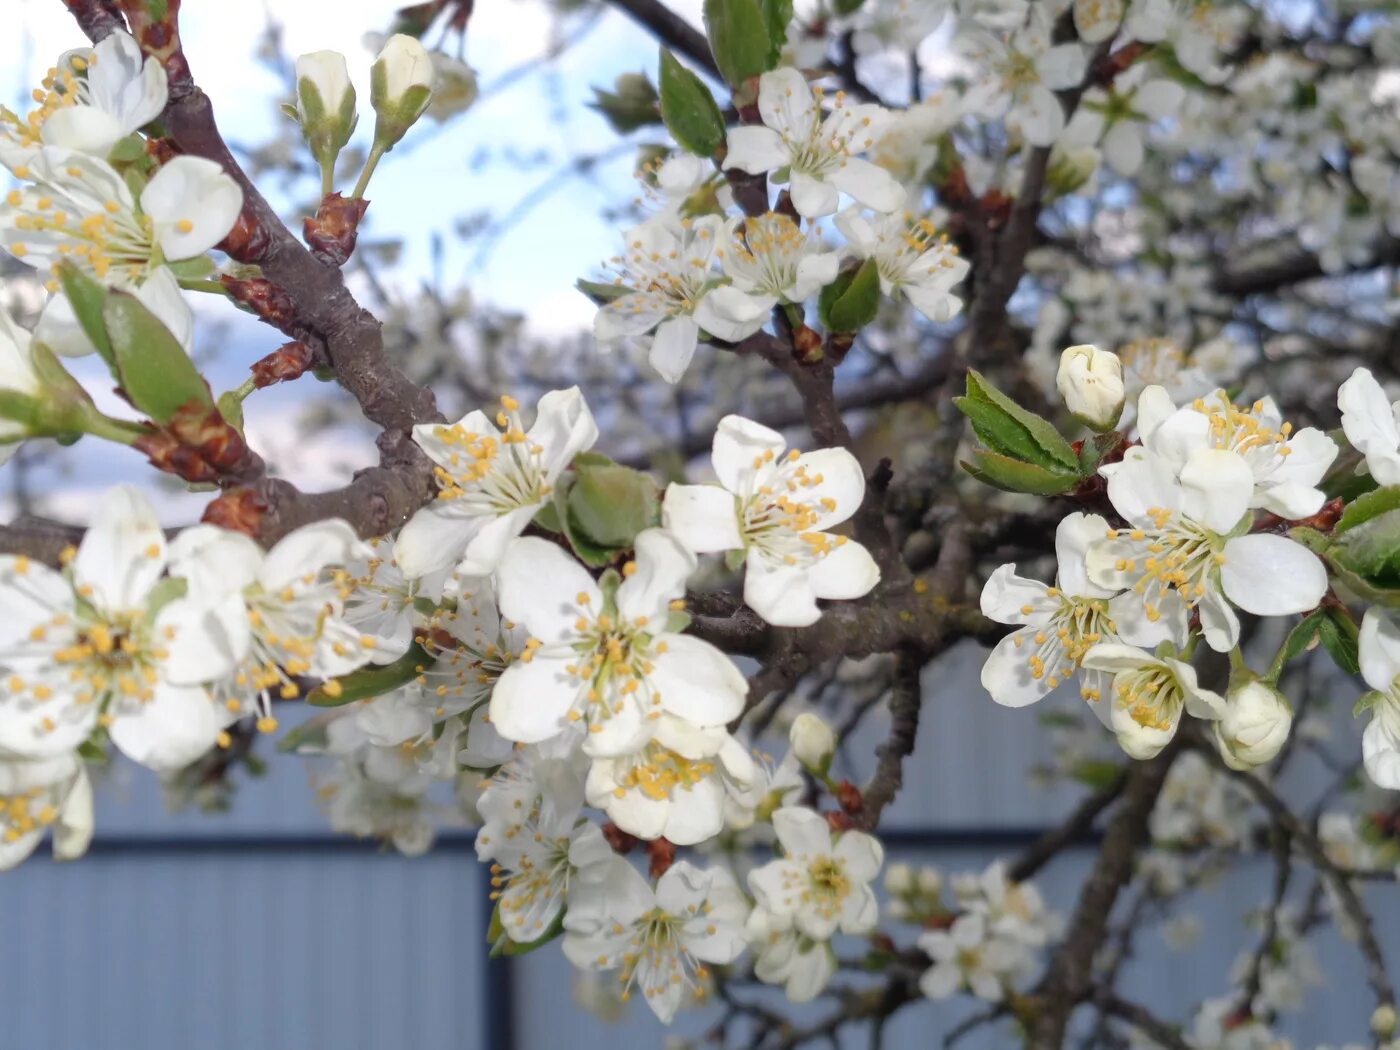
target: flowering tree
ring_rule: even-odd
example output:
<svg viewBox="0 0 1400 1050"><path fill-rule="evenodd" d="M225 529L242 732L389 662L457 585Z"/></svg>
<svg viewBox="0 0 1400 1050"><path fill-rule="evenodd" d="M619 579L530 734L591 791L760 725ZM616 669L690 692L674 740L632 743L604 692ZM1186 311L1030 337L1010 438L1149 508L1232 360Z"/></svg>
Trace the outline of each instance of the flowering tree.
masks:
<svg viewBox="0 0 1400 1050"><path fill-rule="evenodd" d="M181 47L178 0L64 0L91 45L61 55L25 116L0 110L0 159L16 181L0 209L4 248L45 280L49 298L29 329L0 314L0 450L38 439L113 441L210 498L201 523L169 533L137 487L113 488L84 530L24 517L0 534L0 867L18 864L50 833L57 857L80 857L94 832L88 768L118 751L170 781L226 767L294 704L323 709L282 737L282 749L330 757L327 808L335 827L421 854L439 825L470 816L496 891L490 951L512 955L551 945L669 1021L683 1007L712 1011L714 1041L789 1048L930 1000L983 1000L968 1022L1036 1048L1062 1047L1073 1021L1095 1046L1265 1047L1311 973L1310 934L1337 923L1365 962L1376 1042L1395 1046L1395 997L1362 883L1393 878L1400 840L1400 594L1400 404L1393 404L1393 276L1399 233L1395 76L1400 27L1386 3L1250 4L1221 0L828 0L795 16L791 0L705 0L703 34L654 0L608 0L661 39L655 76L627 76L595 102L621 135L645 136L647 202L603 279L578 282L597 307L593 344L558 356L532 405L505 394L451 422L345 281L374 172L426 112L441 118L471 102L471 70L418 40L432 28L464 34L472 4L434 0L404 9L371 68L372 146L346 164L360 108L342 54L322 51L296 59L293 120L320 180L319 207L293 232L230 153ZM954 878L885 862L878 831L925 723L956 734L957 710L923 671L960 641L985 646L984 700L1017 708L1076 691L1089 712L1045 721L1063 759L1048 774L1084 782L1084 802L1023 854ZM1272 853L1273 888L1227 989L1185 1018L1119 993L1137 932L1201 882L1263 845ZM243 436L243 401L312 372L345 388L377 431L380 460L337 491L307 492L275 476ZM217 396L191 357L196 291L252 312L285 341ZM638 362L714 424L644 470L628 424ZM1096 858L1067 917L1049 913L1030 879L1103 820ZM1360 677L1365 728L1332 753L1311 730L1337 682ZM871 778L857 784L837 744L878 704L889 714ZM1338 774L1321 798L1291 798L1277 777L1306 751L1324 755ZM103 413L63 361L97 354L130 411ZM760 421L726 408L746 385L778 378L787 398ZM776 726L791 737L781 762L756 750ZM827 1003L807 1027L781 1003ZM438 374L475 397L480 375ZM889 411L921 406L892 437Z"/></svg>

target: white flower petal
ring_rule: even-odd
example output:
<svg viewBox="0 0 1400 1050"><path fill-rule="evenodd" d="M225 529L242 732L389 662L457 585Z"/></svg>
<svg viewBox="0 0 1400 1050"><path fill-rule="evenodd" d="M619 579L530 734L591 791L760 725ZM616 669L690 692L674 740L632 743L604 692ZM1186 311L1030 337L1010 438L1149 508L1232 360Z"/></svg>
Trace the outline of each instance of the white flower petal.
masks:
<svg viewBox="0 0 1400 1050"><path fill-rule="evenodd" d="M204 689L161 684L156 686L151 700L134 713L119 714L108 730L112 741L128 758L158 772L173 772L191 763L212 749L226 722Z"/></svg>
<svg viewBox="0 0 1400 1050"><path fill-rule="evenodd" d="M1328 584L1326 570L1317 556L1293 540L1277 535L1258 534L1234 538L1226 544L1223 552L1225 561L1220 570L1221 584L1226 596L1240 609L1262 616L1274 616L1305 612L1317 606L1326 592Z"/></svg>
<svg viewBox="0 0 1400 1050"><path fill-rule="evenodd" d="M664 527L674 533L689 549L698 553L710 553L740 548L743 544L734 494L716 485L688 485L672 484L667 487L662 506L662 520Z"/></svg>

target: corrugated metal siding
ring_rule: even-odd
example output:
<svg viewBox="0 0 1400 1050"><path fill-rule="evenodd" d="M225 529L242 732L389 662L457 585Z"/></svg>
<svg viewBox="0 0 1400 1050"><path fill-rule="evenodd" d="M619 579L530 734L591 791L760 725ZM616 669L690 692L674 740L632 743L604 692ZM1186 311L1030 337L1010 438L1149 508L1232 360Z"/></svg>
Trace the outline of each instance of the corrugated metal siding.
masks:
<svg viewBox="0 0 1400 1050"><path fill-rule="evenodd" d="M509 1012L503 987L490 985L483 936L487 886L464 838L418 861L336 843L312 801L306 766L297 759L273 755L268 777L244 782L231 814L166 814L152 777L120 766L100 796L98 851L74 866L37 860L0 880L0 1050L245 1050L320 1049L505 1050L504 1033L513 1023L521 1050L569 1047L658 1046L666 1031L636 1002L621 1025L609 1025L584 1012L572 999L572 971L554 947L513 962L515 1010ZM1024 770L1050 756L1049 739L1032 713L992 705L976 682L982 656L971 646L956 650L930 674L917 761L906 769L906 789L889 813L891 828L1022 829L1052 821L1072 805L1076 790L1031 788ZM1268 892L1268 862L1261 859L1194 904L1204 935L1191 954L1172 953L1154 930L1144 933L1126 991L1165 1017L1182 1018L1194 1001L1220 992L1235 954L1256 941L1241 915ZM1307 1014L1280 1027L1301 1047L1363 1037L1369 1009L1368 993L1352 948L1330 933L1318 942L1328 986L1310 997ZM923 1046L976 1008L972 1002L907 1007L885 1033L887 1047ZM1067 911L1090 858L1082 852L1059 859L1038 881L1054 905ZM946 849L902 854L953 871L979 868L994 858L991 849ZM1358 745L1347 694L1338 689L1336 751L1349 755ZM885 728L874 715L850 743L850 755L867 763ZM1400 915L1381 906L1379 933L1385 945L1400 945ZM965 1041L967 1047L1005 1048L1013 1037L1002 1028ZM683 1016L675 1031L698 1035L716 1018L707 1013ZM1303 764L1296 777L1321 785L1320 767ZM867 1046L868 1032L857 1029L843 1045ZM1383 903L1386 887L1368 891Z"/></svg>

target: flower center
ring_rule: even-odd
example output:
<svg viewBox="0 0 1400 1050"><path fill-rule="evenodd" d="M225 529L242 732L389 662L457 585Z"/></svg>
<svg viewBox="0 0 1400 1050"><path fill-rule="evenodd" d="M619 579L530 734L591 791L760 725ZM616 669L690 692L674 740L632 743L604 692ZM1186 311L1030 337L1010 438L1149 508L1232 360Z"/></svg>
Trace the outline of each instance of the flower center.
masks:
<svg viewBox="0 0 1400 1050"><path fill-rule="evenodd" d="M1099 641L1116 636L1116 628L1104 600L1069 597L1053 587L1046 592L1059 600L1059 606L1048 622L1030 638L1034 647L1027 655L1025 660L1035 681L1048 678L1047 685L1053 689L1078 670L1086 653ZM1098 690L1083 686L1080 691L1084 699L1094 701L1099 700ZM1024 647L1026 635L1016 634L1013 643L1018 649ZM1033 607L1025 606L1022 613L1029 615Z"/></svg>
<svg viewBox="0 0 1400 1050"><path fill-rule="evenodd" d="M82 104L90 104L91 96L87 80L76 76L96 63L96 57L85 58L75 55L70 60L70 68L61 70L51 67L42 81L41 87L32 91L32 97L37 106L22 119L6 107L0 106L0 127L8 126L20 144L27 147L42 145L41 129L50 117L59 110Z"/></svg>
<svg viewBox="0 0 1400 1050"><path fill-rule="evenodd" d="M696 991L709 973L685 948L680 937L682 926L696 915L711 910L708 903L700 906L690 905L688 915L675 915L660 908L653 908L634 923L628 949L622 953L619 979L623 987L622 998L627 999L634 984L651 994L662 993L669 985L680 984ZM599 959L600 965L607 965L607 956ZM711 924L707 932L714 933L716 928Z"/></svg>
<svg viewBox="0 0 1400 1050"><path fill-rule="evenodd" d="M136 215L117 200L105 199L102 211L85 211L80 202L41 186L37 188L10 190L5 201L16 213L11 221L16 237L9 245L11 253L21 260L31 253L25 233L37 234L35 241L45 245L44 251L55 253L54 268L66 258L103 280L121 279L136 283L146 274L156 253L152 221L148 217ZM76 180L87 174L79 166L69 166L65 173ZM22 167L15 172L21 178L30 177L30 170ZM92 192L95 198L100 197L100 190L94 186Z"/></svg>
<svg viewBox="0 0 1400 1050"><path fill-rule="evenodd" d="M448 467L436 466L434 470L439 486L438 500L464 503L469 514L501 516L521 508L538 505L552 492L543 458L544 448L529 441L518 412L519 404L514 398L503 396L501 402L503 407L495 420L501 431L482 434L467 430L460 424L438 427L434 436L452 448Z"/></svg>
<svg viewBox="0 0 1400 1050"><path fill-rule="evenodd" d="M800 452L793 448L780 466L774 467L776 455L771 449L754 458L754 470L767 475L744 503L741 531L747 545L755 547L776 560L795 566L809 566L848 541L846 537L828 534L817 529L824 513L832 513L838 508L835 500L829 497L810 498L810 490L824 483L823 475L809 473L805 464L798 463Z"/></svg>
<svg viewBox="0 0 1400 1050"><path fill-rule="evenodd" d="M1236 452L1246 459L1257 477L1262 473L1270 473L1280 467L1293 450L1287 444L1292 432L1292 424L1285 422L1275 428L1263 415L1265 408L1264 401L1256 401L1247 411L1235 406L1223 391L1209 403L1198 397L1192 407L1209 419L1211 444L1215 448Z"/></svg>
<svg viewBox="0 0 1400 1050"><path fill-rule="evenodd" d="M630 790L637 790L650 799L660 801L669 799L677 788L688 791L715 772L717 766L709 759L691 760L653 741L637 755L624 760L628 763L626 770L618 779L619 786L614 791L615 796L621 798Z"/></svg>
<svg viewBox="0 0 1400 1050"><path fill-rule="evenodd" d="M818 903L818 907L825 911L839 911L841 904L850 893L852 886L843 862L833 857L820 857L809 863L808 874L811 892Z"/></svg>
<svg viewBox="0 0 1400 1050"><path fill-rule="evenodd" d="M1107 536L1112 540L1128 539L1130 556L1118 557L1114 566L1116 570L1137 577L1132 589L1144 597L1146 617L1154 623L1161 617L1161 603L1169 591L1176 590L1187 604L1194 607L1214 585L1214 576L1225 562L1223 538L1196 522L1165 508L1148 508L1147 515L1152 522L1152 528L1127 530L1109 529Z"/></svg>
<svg viewBox="0 0 1400 1050"><path fill-rule="evenodd" d="M1114 688L1116 704L1126 710L1136 723L1146 728L1168 731L1174 724L1183 702L1182 692L1176 678L1166 668L1149 667L1141 670L1122 673L1115 678Z"/></svg>
<svg viewBox="0 0 1400 1050"><path fill-rule="evenodd" d="M58 819L58 811L50 803L36 806L46 793L43 788L34 788L24 793L0 797L0 840L7 844L16 842L22 837L52 825Z"/></svg>

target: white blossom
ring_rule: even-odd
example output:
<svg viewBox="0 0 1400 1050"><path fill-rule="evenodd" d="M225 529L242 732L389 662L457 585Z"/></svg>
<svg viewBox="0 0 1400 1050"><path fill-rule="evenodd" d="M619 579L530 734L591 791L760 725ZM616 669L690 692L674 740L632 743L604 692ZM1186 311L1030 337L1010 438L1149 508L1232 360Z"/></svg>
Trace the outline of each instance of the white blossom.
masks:
<svg viewBox="0 0 1400 1050"><path fill-rule="evenodd" d="M1110 725L1124 750L1133 758L1148 759L1160 752L1175 735L1183 711L1197 718L1214 721L1224 716L1227 704L1219 694L1199 686L1194 668L1188 663L1172 657L1155 657L1135 647L1105 641L1091 648L1083 658L1083 666L1112 674Z"/></svg>
<svg viewBox="0 0 1400 1050"><path fill-rule="evenodd" d="M1338 397L1343 429L1350 444L1365 457L1366 468L1380 485L1400 484L1400 402L1393 403L1368 369L1358 368L1339 388Z"/></svg>
<svg viewBox="0 0 1400 1050"><path fill-rule="evenodd" d="M1400 788L1400 629L1389 615L1374 607L1366 610L1362 622L1359 645L1361 674L1364 680L1375 692L1371 706L1371 719L1362 736L1363 760L1368 776L1379 787L1395 790Z"/></svg>
<svg viewBox="0 0 1400 1050"><path fill-rule="evenodd" d="M746 935L754 957L754 974L766 984L782 985L789 1000L796 1003L809 1002L822 992L836 973L837 961L829 943L807 937L798 930L792 916L776 914L759 905L750 912L746 925Z"/></svg>
<svg viewBox="0 0 1400 1050"><path fill-rule="evenodd" d="M836 225L847 238L857 258L875 260L882 292L891 298L900 292L923 315L936 323L948 322L961 311L962 301L950 291L965 279L971 266L928 218L916 218L911 214L893 214L868 218L857 206L843 210L836 218Z"/></svg>
<svg viewBox="0 0 1400 1050"><path fill-rule="evenodd" d="M803 807L783 807L773 814L772 823L784 856L749 873L749 885L759 905L776 916L791 919L799 933L815 940L828 940L838 932L858 935L873 929L878 920L878 904L870 884L883 864L883 849L877 838L860 831L845 831L835 838L824 816Z"/></svg>
<svg viewBox="0 0 1400 1050"><path fill-rule="evenodd" d="M72 751L38 759L20 759L0 752L0 872L15 867L33 853L46 833L52 833L53 855L59 860L76 859L85 853L93 834L93 800L92 789L83 762Z"/></svg>
<svg viewBox="0 0 1400 1050"><path fill-rule="evenodd" d="M744 551L746 567L744 601L770 624L801 627L819 619L818 599L855 599L867 594L879 582L879 570L864 545L826 530L850 518L862 503L865 481L858 463L848 450L837 448L804 453L786 449L786 441L778 432L734 414L720 420L710 458L721 486L670 484L663 502L663 523L693 552Z"/></svg>
<svg viewBox="0 0 1400 1050"><path fill-rule="evenodd" d="M453 425L421 424L414 427L413 438L433 462L438 487L437 500L417 511L400 532L393 553L403 575L416 579L453 566L464 576L484 576L494 571L506 549L551 497L556 481L578 453L593 446L599 429L578 387L548 392L540 400L534 424L527 432L516 400L504 395L494 423L483 411L473 411Z"/></svg>
<svg viewBox="0 0 1400 1050"><path fill-rule="evenodd" d="M904 190L890 173L858 155L873 148L888 124L891 116L883 107L871 103L850 104L838 93L833 110L823 118L821 90L811 88L798 70L784 67L760 76L758 105L763 124L736 127L729 130L725 165L757 176L769 172L787 173L793 205L801 216L811 219L835 213L841 193L878 212L893 212L904 202Z"/></svg>
<svg viewBox="0 0 1400 1050"><path fill-rule="evenodd" d="M732 962L745 948L744 925L749 908L733 878L723 868L700 869L685 861L675 862L653 887L634 869L619 857L606 876L578 884L571 896L565 920L564 954L574 965L587 970L617 970L624 998L638 988L660 1020L669 1024L687 994L694 994L705 985L706 965Z"/></svg>

